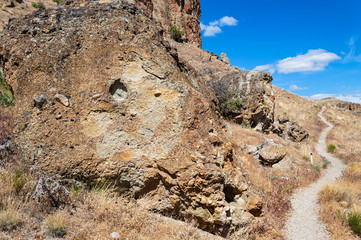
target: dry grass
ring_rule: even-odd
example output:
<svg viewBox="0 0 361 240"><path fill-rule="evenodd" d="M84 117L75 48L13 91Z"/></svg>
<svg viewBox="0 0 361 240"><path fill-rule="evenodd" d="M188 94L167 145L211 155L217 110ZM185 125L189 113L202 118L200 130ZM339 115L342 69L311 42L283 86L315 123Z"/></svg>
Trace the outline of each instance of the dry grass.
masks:
<svg viewBox="0 0 361 240"><path fill-rule="evenodd" d="M333 123L335 126L327 138L328 144L334 144L336 147L335 152L334 152L337 157L343 160L347 163L357 162L361 162L361 147L360 149L361 141L361 115L358 115L358 113L350 111L341 111L336 107L330 106L325 114Z"/></svg>
<svg viewBox="0 0 361 240"><path fill-rule="evenodd" d="M324 128L325 126L321 120L316 116L321 110L321 106L316 104L314 101L306 99L284 90L276 87L273 87L276 99L275 117L286 118L296 122L309 133L310 137L316 143L320 133L320 129Z"/></svg>
<svg viewBox="0 0 361 240"><path fill-rule="evenodd" d="M68 214L64 211L59 211L61 212L56 212L47 217L46 222L46 227L50 235L54 237L63 237L67 232L67 230L69 226L69 218Z"/></svg>
<svg viewBox="0 0 361 240"><path fill-rule="evenodd" d="M359 239L351 229L349 219L352 215L357 223L357 218L361 205L360 200L361 196L360 192L361 186L361 163L353 163L345 171L342 178L336 181L334 184L325 186L319 193L320 211L321 218L327 225L328 230L332 233L333 237L332 239Z"/></svg>
<svg viewBox="0 0 361 240"><path fill-rule="evenodd" d="M111 189L104 188L89 190L80 189L71 191L70 202L66 205L62 205L61 208L44 208L34 200L26 197L32 193L33 189L24 190L17 192L15 185L11 184L14 173L11 169L7 171L2 172L0 180L0 228L7 231L0 231L0 239L17 239L18 237L26 235L29 239L49 239L53 237L62 237L68 239L108 239L112 232L118 232L122 239L215 239L221 239L197 229L190 223L185 223L164 217L146 210L146 206L136 203L135 200L130 200L119 196ZM35 176L27 176L30 180Z"/></svg>
<svg viewBox="0 0 361 240"><path fill-rule="evenodd" d="M5 231L11 231L21 224L21 215L19 211L13 206L9 205L11 206L4 206L0 213L0 230Z"/></svg>

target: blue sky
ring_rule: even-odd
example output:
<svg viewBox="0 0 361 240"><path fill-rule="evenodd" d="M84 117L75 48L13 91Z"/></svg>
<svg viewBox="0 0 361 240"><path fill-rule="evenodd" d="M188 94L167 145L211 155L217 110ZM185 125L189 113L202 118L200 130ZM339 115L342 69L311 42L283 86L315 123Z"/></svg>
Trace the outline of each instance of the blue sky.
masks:
<svg viewBox="0 0 361 240"><path fill-rule="evenodd" d="M274 79L273 84L302 96L313 98L332 96L345 100L361 103L361 0L291 0L242 0L225 0L221 1L209 0L201 0L202 17L201 17L203 48L218 54L225 52L231 60L232 65L246 70L259 69L271 72Z"/></svg>

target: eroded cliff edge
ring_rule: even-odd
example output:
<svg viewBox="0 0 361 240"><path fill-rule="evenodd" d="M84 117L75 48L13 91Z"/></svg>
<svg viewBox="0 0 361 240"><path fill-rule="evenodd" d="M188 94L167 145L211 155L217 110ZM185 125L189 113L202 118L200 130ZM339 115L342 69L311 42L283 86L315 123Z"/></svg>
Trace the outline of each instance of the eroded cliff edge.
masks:
<svg viewBox="0 0 361 240"><path fill-rule="evenodd" d="M74 8L62 6L36 12L21 19L12 20L0 36L0 64L16 98L15 113L17 117L15 140L22 150L22 158L29 163L34 171L42 171L48 174L59 174L89 181L113 180L119 191L147 203L150 210L186 219L195 219L202 229L222 235L245 226L256 216L261 215L261 206L258 201L240 161L234 153L228 139L225 124L216 108L217 99L215 95L198 76L189 74L179 61L176 49L163 39L163 29L138 7L121 0L103 4L94 2Z"/></svg>

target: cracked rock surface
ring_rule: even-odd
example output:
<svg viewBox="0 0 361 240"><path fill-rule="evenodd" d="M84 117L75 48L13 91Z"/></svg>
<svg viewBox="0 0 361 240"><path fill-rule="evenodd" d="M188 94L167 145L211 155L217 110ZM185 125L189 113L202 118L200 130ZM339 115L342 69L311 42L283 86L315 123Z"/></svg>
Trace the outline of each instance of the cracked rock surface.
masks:
<svg viewBox="0 0 361 240"><path fill-rule="evenodd" d="M20 19L13 19L0 36L0 64L16 99L15 114L17 118L15 130L15 141L21 148L22 157L32 167L48 174L57 174L92 182L107 180L113 181L120 192L147 203L150 210L183 219L195 219L201 228L210 232L225 235L230 231L244 227L252 221L253 216L246 206L255 194L239 159L234 153L226 133L225 124L216 109L216 97L200 79L185 72L178 60L177 52L162 36L163 30L136 6L120 0L102 4L93 2L83 6L71 7L64 5L35 12ZM34 107L34 96L47 96L41 107Z"/></svg>

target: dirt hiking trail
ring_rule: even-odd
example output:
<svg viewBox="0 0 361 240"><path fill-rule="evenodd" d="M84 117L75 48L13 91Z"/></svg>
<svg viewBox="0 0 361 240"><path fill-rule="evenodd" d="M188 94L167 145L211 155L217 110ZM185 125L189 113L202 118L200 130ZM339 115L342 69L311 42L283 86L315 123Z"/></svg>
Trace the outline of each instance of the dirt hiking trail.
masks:
<svg viewBox="0 0 361 240"><path fill-rule="evenodd" d="M328 127L322 131L316 149L319 155L328 159L331 163L328 168L320 178L314 183L305 188L299 189L293 196L291 200L292 206L292 210L285 226L284 230L288 239L293 240L325 240L330 238L330 235L325 226L320 221L318 215L319 207L317 201L318 193L324 185L334 181L342 175L342 172L346 166L342 161L334 157L326 151L326 138L328 133L334 126L325 119L322 115L326 108L324 106L318 116L322 121L328 125Z"/></svg>

